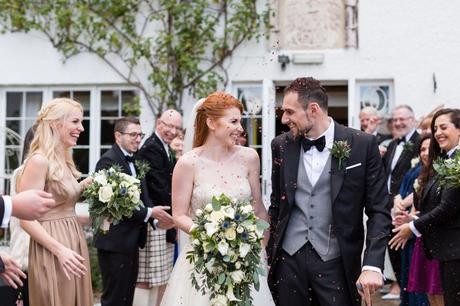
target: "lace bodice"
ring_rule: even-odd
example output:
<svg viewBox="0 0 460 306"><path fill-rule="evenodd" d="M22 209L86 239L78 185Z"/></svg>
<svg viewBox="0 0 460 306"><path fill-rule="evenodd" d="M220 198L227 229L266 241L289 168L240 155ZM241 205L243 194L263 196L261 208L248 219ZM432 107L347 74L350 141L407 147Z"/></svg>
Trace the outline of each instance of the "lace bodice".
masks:
<svg viewBox="0 0 460 306"><path fill-rule="evenodd" d="M194 160L194 184L191 201L191 215L194 216L196 210L211 202L212 197L220 195L224 193L231 198L234 198L241 201L246 201L251 199L251 191L248 179L249 174L247 165L240 154L236 153L230 160L223 162L218 162L201 157L197 155L193 156Z"/></svg>

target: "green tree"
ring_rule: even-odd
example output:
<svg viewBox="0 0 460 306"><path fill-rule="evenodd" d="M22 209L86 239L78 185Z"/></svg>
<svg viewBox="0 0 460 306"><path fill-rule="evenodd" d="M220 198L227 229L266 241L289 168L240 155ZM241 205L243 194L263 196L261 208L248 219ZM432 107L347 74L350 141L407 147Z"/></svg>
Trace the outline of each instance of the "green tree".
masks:
<svg viewBox="0 0 460 306"><path fill-rule="evenodd" d="M0 0L0 27L3 32L21 32L38 31L45 35L56 49L63 55L64 61L81 53L88 52L98 56L129 84L137 87L143 92L153 112L157 114L167 107L182 108L183 94L188 93L196 97L206 95L228 81L224 62L245 40L258 39L270 28L268 7L262 10L256 8L256 0L60 0Z"/></svg>

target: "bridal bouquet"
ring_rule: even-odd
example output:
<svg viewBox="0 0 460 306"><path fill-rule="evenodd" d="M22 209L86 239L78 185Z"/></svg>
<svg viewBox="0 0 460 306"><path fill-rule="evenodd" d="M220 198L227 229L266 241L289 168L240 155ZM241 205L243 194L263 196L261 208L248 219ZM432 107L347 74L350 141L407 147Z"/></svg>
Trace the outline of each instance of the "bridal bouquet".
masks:
<svg viewBox="0 0 460 306"><path fill-rule="evenodd" d="M193 250L187 253L187 258L194 267L191 276L193 286L204 294L209 293L211 298L211 302L213 306L235 305L246 306L252 305L252 300L250 292L252 284L257 291L260 285L259 280L259 275L265 275L265 271L261 261L262 242L264 231L269 227L268 223L256 217L250 202L239 202L231 199L224 194L212 198L212 203L207 204L204 208L196 210L196 219L190 233Z"/></svg>
<svg viewBox="0 0 460 306"><path fill-rule="evenodd" d="M122 170L117 164L108 169L104 169L91 174L92 179L92 183L87 186L83 192L83 196L89 204L89 213L92 220L94 229L96 230L100 229L104 232L108 231L111 223L115 225L124 217L132 217L134 209L139 209L143 204L140 198L141 187L140 186L140 179L143 178L148 170L148 166L144 163L140 163L136 160L136 165L139 170L137 178L122 172Z"/></svg>
<svg viewBox="0 0 460 306"><path fill-rule="evenodd" d="M451 187L455 188L460 187L460 154L456 154L454 158L443 160L444 159L439 159L435 162L433 166L435 171L439 174L439 185L442 187Z"/></svg>

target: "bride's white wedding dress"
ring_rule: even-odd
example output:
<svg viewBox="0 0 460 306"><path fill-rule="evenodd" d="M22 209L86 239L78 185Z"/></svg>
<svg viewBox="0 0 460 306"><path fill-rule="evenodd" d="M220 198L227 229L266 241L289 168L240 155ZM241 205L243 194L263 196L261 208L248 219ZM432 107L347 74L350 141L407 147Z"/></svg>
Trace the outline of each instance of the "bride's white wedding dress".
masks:
<svg viewBox="0 0 460 306"><path fill-rule="evenodd" d="M195 171L194 186L191 201L191 208L190 215L193 217L196 210L209 203L214 195L218 195L225 193L227 196L241 200L247 200L251 198L251 192L248 177L248 168L237 153L231 160L221 163L199 157L192 151L187 154L195 154L194 159L196 162L194 166ZM206 306L211 305L210 299L208 295L203 295L194 288L191 283L190 274L193 267L186 258L186 253L192 249L188 239L183 239L185 242L181 249L179 256L169 280L167 288L160 306ZM274 304L267 282L266 276L262 276L260 282L260 287L259 292L252 288L253 306L270 306ZM261 255L264 262L265 262L265 255Z"/></svg>

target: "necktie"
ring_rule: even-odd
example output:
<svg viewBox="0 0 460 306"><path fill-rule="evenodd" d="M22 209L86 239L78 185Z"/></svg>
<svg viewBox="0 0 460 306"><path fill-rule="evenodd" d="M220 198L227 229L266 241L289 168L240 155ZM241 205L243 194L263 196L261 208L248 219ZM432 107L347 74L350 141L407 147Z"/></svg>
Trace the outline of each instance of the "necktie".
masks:
<svg viewBox="0 0 460 306"><path fill-rule="evenodd" d="M305 138L302 139L302 146L305 152L309 150L314 146L316 147L318 151L322 152L324 150L325 146L325 136L323 136L315 140L312 140Z"/></svg>
<svg viewBox="0 0 460 306"><path fill-rule="evenodd" d="M399 145L401 143L405 143L406 141L405 137L402 137L398 138L397 142L398 140L397 144Z"/></svg>
<svg viewBox="0 0 460 306"><path fill-rule="evenodd" d="M134 159L133 156L131 156L125 155L125 158L126 162L130 163L134 163Z"/></svg>

